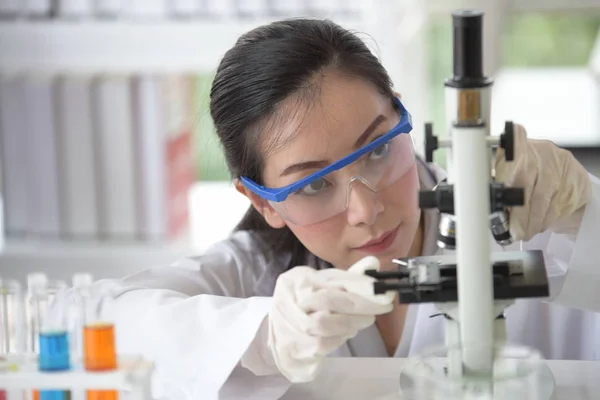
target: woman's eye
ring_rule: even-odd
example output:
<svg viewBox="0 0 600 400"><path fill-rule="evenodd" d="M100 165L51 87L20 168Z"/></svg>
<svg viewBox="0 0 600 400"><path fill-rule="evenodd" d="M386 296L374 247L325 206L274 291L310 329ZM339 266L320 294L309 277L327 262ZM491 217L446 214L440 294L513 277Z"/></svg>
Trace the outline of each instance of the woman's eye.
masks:
<svg viewBox="0 0 600 400"><path fill-rule="evenodd" d="M369 160L376 160L384 157L388 154L389 150L389 143L386 143L376 148L369 153Z"/></svg>
<svg viewBox="0 0 600 400"><path fill-rule="evenodd" d="M302 188L299 192L300 194L309 195L315 195L317 194L324 189L330 186L329 181L328 183L325 179L321 178L321 179L315 181Z"/></svg>

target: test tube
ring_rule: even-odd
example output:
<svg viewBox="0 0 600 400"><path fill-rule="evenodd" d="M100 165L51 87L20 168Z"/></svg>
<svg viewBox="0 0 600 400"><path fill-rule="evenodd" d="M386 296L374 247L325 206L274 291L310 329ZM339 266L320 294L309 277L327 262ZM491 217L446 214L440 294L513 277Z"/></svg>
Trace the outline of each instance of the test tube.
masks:
<svg viewBox="0 0 600 400"><path fill-rule="evenodd" d="M83 332L86 321L86 310L90 305L90 287L93 281L92 275L88 273L77 273L72 276L73 296L72 307L70 317L70 325L69 329L71 342L71 350L73 359L79 364L83 359Z"/></svg>
<svg viewBox="0 0 600 400"><path fill-rule="evenodd" d="M14 369L20 368L20 364L24 359L26 345L25 318L25 312L22 287L18 281L12 280L4 280L0 279L0 357L2 357L2 372L7 372ZM23 394L23 390L5 390L0 387L0 400L5 400L8 398L20 398Z"/></svg>
<svg viewBox="0 0 600 400"><path fill-rule="evenodd" d="M63 281L57 280L49 280L46 274L40 272L32 273L27 276L28 288L28 312L29 324L28 347L29 351L35 354L39 353L39 335L42 321L40 319L42 312L49 309L57 293L68 288L67 284ZM33 286L41 284L46 288L44 296L34 296Z"/></svg>
<svg viewBox="0 0 600 400"><path fill-rule="evenodd" d="M23 355L26 349L25 320L25 310L23 300L23 292L20 283L14 280L4 280L0 279L0 322L2 326L1 333L0 354L5 355Z"/></svg>
<svg viewBox="0 0 600 400"><path fill-rule="evenodd" d="M40 371L58 371L70 369L70 356L66 317L63 310L57 309L52 315L49 311L56 294L67 287L66 283L59 281L50 281L45 273L33 273L28 275L28 298L30 331L29 338L30 350L38 355L38 366ZM67 400L70 396L70 392L63 390L34 390L32 394L34 400Z"/></svg>
<svg viewBox="0 0 600 400"><path fill-rule="evenodd" d="M32 310L32 315L38 330L38 347L39 351L38 360L39 370L47 372L70 370L70 355L65 310L57 309L51 315L50 310L52 299L56 294L57 289L55 284L51 287L46 275L38 273L30 275L28 281ZM66 400L70 398L70 392L65 390L42 390L38 392L40 400ZM37 397L35 392L33 397Z"/></svg>
<svg viewBox="0 0 600 400"><path fill-rule="evenodd" d="M96 292L92 293L88 284L88 288L80 287L81 292L84 296L83 304L85 308L84 312L86 317L83 333L83 350L84 366L85 370L93 372L103 372L117 369L117 358L116 354L114 326L111 322L102 319L100 313L100 303L103 299L101 293ZM87 390L87 400L118 400L118 394L117 390ZM88 300L85 300L86 295Z"/></svg>

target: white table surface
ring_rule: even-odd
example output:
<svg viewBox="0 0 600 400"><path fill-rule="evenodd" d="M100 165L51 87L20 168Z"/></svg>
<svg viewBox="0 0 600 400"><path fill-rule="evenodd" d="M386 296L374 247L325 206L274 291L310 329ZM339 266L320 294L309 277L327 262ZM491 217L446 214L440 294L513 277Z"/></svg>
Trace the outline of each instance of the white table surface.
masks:
<svg viewBox="0 0 600 400"><path fill-rule="evenodd" d="M323 371L312 383L293 385L281 399L286 400L382 400L401 399L398 393L399 381L399 376L406 359L396 358L383 359L379 358L331 358L326 361ZM547 364L554 376L555 388L552 400L600 400L600 361L569 361L547 360Z"/></svg>

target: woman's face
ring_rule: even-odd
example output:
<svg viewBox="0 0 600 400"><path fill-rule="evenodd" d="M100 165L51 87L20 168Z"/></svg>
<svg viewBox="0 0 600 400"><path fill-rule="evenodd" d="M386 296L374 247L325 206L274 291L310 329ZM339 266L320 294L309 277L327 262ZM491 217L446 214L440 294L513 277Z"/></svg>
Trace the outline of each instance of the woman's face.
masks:
<svg viewBox="0 0 600 400"><path fill-rule="evenodd" d="M269 127L260 146L265 152L263 176L264 185L268 187L281 187L292 183L322 168L297 169L292 174L283 174L290 166L308 161L325 161L330 164L356 150L355 144L363 132L377 120L378 124L368 137L365 144L388 132L399 122L399 114L394 108L390 99L383 96L369 83L362 80L345 77L340 74L328 74L318 80L318 89L311 92L310 107L305 106L306 100L291 99L281 104L277 119ZM312 225L297 225L276 212L267 202L261 201L254 196L249 196L270 225L277 228L287 225L309 251L338 268L345 269L367 255L376 255L385 266L394 258L407 256L413 242L420 220L417 191L419 187L416 167L413 163L409 170L387 188L374 193L359 181L352 182L346 210ZM283 140L284 145L272 147L272 140ZM348 173L348 178L352 177L352 165ZM366 246L374 241L379 243Z"/></svg>

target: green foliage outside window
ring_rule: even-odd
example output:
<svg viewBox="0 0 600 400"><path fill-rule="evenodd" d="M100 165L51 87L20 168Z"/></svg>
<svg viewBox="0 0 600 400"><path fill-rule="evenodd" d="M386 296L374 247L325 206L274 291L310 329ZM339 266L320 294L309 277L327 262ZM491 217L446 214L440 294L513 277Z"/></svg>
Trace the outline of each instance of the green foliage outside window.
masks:
<svg viewBox="0 0 600 400"><path fill-rule="evenodd" d="M583 66L587 64L600 28L600 12L565 12L543 13L528 12L509 15L506 21L502 43L502 65L509 67L540 67ZM434 133L439 135L444 133L444 80L452 74L452 22L450 16L437 16L430 21L428 33L430 108L426 119L434 123ZM445 150L435 152L435 161L445 167Z"/></svg>
<svg viewBox="0 0 600 400"><path fill-rule="evenodd" d="M508 19L503 42L504 65L512 67L547 66L582 66L587 64L597 36L600 25L600 13L596 12L589 13L525 13L512 16Z"/></svg>
<svg viewBox="0 0 600 400"><path fill-rule="evenodd" d="M194 140L193 145L195 150L196 172L196 180L207 181L225 181L230 180L230 175L225 160L224 154L214 128L209 109L209 98L213 75L211 74L197 75L195 80L194 97L194 108L195 112L194 125Z"/></svg>

